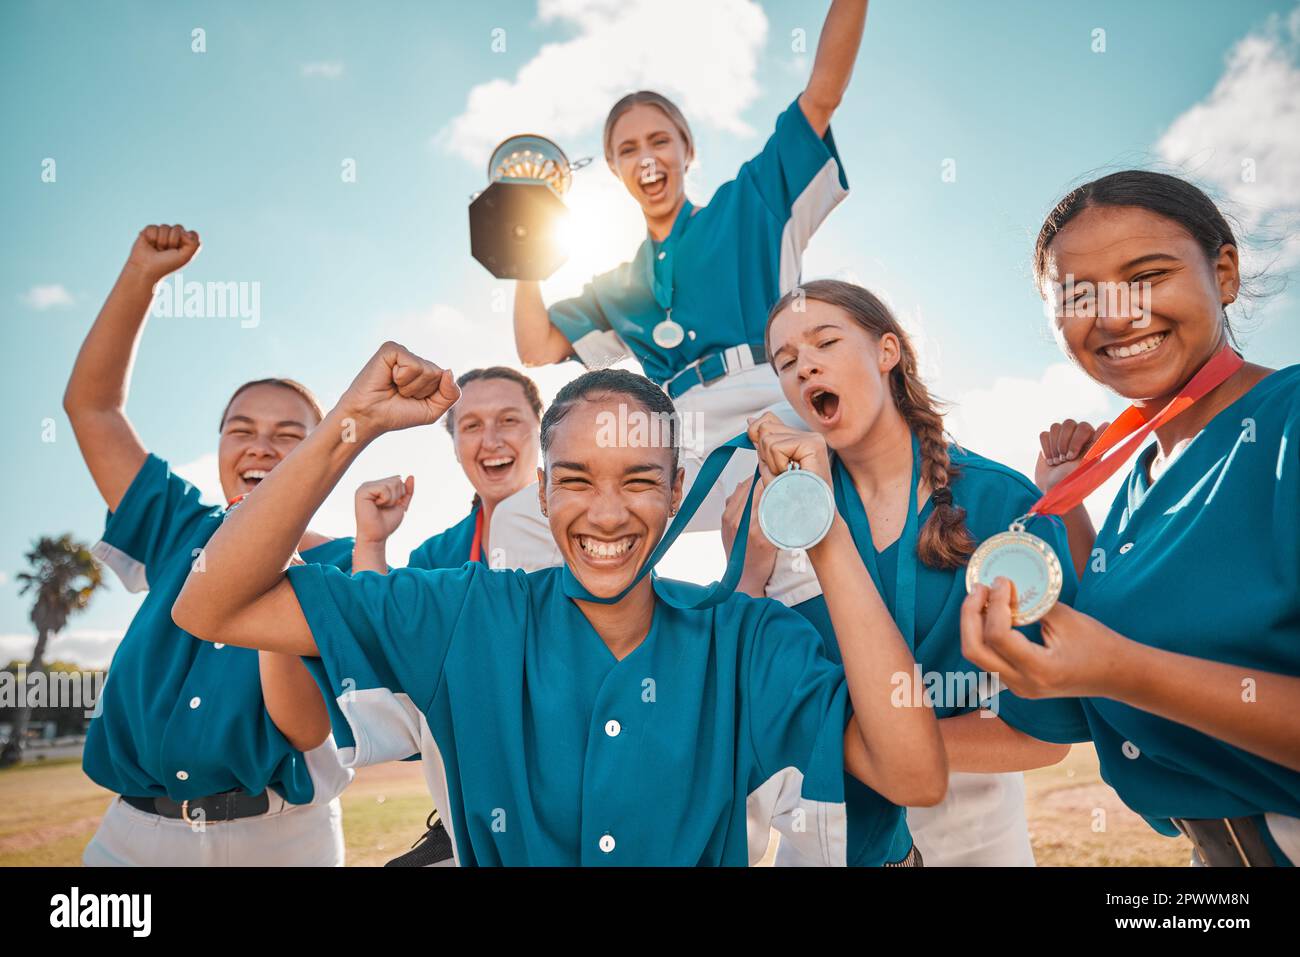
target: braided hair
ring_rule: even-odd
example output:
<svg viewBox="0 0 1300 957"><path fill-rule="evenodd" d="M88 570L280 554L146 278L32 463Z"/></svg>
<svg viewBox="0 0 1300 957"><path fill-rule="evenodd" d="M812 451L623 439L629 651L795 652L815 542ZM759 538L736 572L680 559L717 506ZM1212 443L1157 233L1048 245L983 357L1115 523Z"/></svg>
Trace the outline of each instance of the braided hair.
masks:
<svg viewBox="0 0 1300 957"><path fill-rule="evenodd" d="M966 511L954 502L950 486L961 470L950 461L948 436L945 431L941 403L932 396L919 375L916 354L909 338L889 309L879 298L864 288L844 281L823 279L799 286L784 295L770 311L767 326L769 335L772 321L799 296L838 307L876 339L891 332L899 342L901 358L888 375L891 400L918 441L921 457L920 470L922 478L931 490L932 513L919 532L917 551L921 561L931 568L952 569L963 567L975 549L975 543L965 523Z"/></svg>

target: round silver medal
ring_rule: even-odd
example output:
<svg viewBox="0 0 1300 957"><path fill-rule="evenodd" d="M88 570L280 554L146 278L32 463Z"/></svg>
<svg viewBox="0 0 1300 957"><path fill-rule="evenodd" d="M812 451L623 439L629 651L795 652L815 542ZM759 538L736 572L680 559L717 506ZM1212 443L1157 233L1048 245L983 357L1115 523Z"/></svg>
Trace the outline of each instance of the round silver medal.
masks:
<svg viewBox="0 0 1300 957"><path fill-rule="evenodd" d="M671 319L670 315L655 326L652 331L652 337L655 343L662 348L669 349L674 348L681 344L685 337L685 331L683 326Z"/></svg>
<svg viewBox="0 0 1300 957"><path fill-rule="evenodd" d="M761 531L772 544L782 549L795 550L810 548L820 542L830 530L835 516L834 495L829 485L817 474L801 469L791 462L790 467L764 487L758 508L758 517Z"/></svg>
<svg viewBox="0 0 1300 957"><path fill-rule="evenodd" d="M980 545L972 555L967 565L966 586L969 594L977 583L992 587L996 578L1003 577L1011 581L1016 589L1011 623L1017 626L1032 624L1044 616L1057 603L1063 583L1063 574L1059 558L1045 540L1024 531L1022 524L1018 521L1011 525L1011 530L992 536Z"/></svg>

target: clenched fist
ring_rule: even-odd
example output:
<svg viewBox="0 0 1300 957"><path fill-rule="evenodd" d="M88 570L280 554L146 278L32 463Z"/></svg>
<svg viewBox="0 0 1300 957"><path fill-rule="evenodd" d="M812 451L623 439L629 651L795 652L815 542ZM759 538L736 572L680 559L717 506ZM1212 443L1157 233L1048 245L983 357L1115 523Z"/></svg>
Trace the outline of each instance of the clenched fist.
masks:
<svg viewBox="0 0 1300 957"><path fill-rule="evenodd" d="M1041 450L1036 463L1034 475L1035 484L1045 493L1076 469L1081 459L1110 424L1104 422L1095 428L1089 423L1067 419L1051 425L1049 429L1040 433Z"/></svg>
<svg viewBox="0 0 1300 957"><path fill-rule="evenodd" d="M392 476L387 478L365 482L357 490L354 501L356 520L356 542L365 544L385 542L400 525L405 515L414 492L415 476L409 476L404 480L399 476Z"/></svg>
<svg viewBox="0 0 1300 957"><path fill-rule="evenodd" d="M362 369L339 401L338 408L345 417L352 419L366 437L373 438L383 433L435 423L459 399L460 393L452 372L416 355L397 343L389 341L384 343Z"/></svg>
<svg viewBox="0 0 1300 957"><path fill-rule="evenodd" d="M761 416L749 419L748 435L758 454L761 474L765 482L769 482L792 464L815 473L830 485L832 481L829 452L825 439L821 434L791 427L773 413L767 412Z"/></svg>
<svg viewBox="0 0 1300 957"><path fill-rule="evenodd" d="M156 282L190 262L202 246L197 232L187 230L181 225L151 225L144 228L137 237L127 261L126 268L137 270L151 282Z"/></svg>

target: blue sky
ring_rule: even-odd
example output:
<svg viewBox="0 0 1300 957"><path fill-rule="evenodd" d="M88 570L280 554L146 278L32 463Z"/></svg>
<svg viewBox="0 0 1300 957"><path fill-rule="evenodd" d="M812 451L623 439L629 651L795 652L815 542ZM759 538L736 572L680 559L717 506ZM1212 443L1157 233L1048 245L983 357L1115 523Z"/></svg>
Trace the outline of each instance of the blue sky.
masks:
<svg viewBox="0 0 1300 957"><path fill-rule="evenodd" d="M139 352L128 411L148 446L211 488L218 413L235 384L267 373L298 376L331 403L380 340L393 337L456 369L512 361L507 290L469 259L466 208L495 139L531 128L555 137L573 157L598 154L603 113L622 90L649 85L678 99L695 128L700 162L687 184L700 203L756 150L806 79L827 2L523 0L495 3L116 3L12 1L0 6L0 192L7 226L0 265L0 344L7 458L0 512L0 657L27 653L31 631L15 579L32 538L67 531L94 542L104 515L59 404L75 352L141 226L157 221L199 229L205 248L185 278L261 283L261 321L252 329L233 319L153 319ZM1064 415L1104 417L1119 407L1062 363L1028 276L1028 250L1044 212L1063 191L1097 171L1141 164L1185 169L1217 191L1246 224L1266 234L1300 205L1296 4L1292 2L1100 2L876 0L851 88L833 123L852 193L814 237L804 274L849 277L884 293L916 333L933 387L956 405L951 422L959 440L1028 472L1038 429ZM348 481L415 471L420 489L389 560L463 515L470 491L439 428L387 437L368 452ZM587 241L546 290L550 298L574 292L584 276L630 257L642 231L634 207L599 161L577 174L570 200ZM99 663L138 605L115 581L51 652ZM1257 311L1246 346L1251 359L1279 367L1300 361L1294 294L1279 295ZM721 549L701 540L675 551L667 570L706 578ZM350 487L330 500L315 525L328 533L349 533ZM573 364L537 373L547 395L579 370ZM1272 247L1279 274L1295 266L1294 243ZM1256 161L1257 179L1241 183L1241 159ZM41 182L44 159L56 160L56 182ZM807 52L791 49L795 30L807 31ZM193 29L203 29L207 52L192 51ZM946 159L956 161L955 183L940 177ZM343 182L342 164L355 161L356 182ZM1105 52L1093 52L1095 29L1105 30ZM54 442L43 441L44 420L54 420Z"/></svg>

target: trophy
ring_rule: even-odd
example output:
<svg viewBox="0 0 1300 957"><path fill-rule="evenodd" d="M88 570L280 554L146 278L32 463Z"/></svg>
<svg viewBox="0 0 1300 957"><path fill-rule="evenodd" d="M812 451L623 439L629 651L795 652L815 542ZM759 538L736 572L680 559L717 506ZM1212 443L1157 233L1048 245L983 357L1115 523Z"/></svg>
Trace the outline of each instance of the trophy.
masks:
<svg viewBox="0 0 1300 957"><path fill-rule="evenodd" d="M472 256L499 279L542 280L553 274L567 258L556 234L568 211L561 198L569 189L572 172L588 164L589 158L571 163L557 144L539 135L525 134L508 138L495 149L488 164L489 186L472 200L469 209Z"/></svg>

